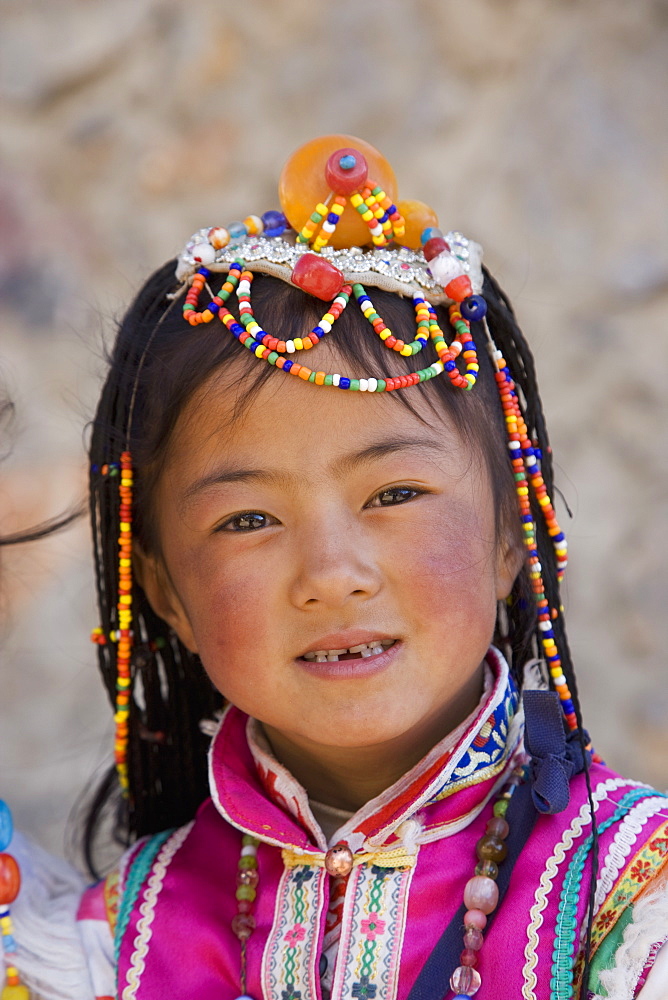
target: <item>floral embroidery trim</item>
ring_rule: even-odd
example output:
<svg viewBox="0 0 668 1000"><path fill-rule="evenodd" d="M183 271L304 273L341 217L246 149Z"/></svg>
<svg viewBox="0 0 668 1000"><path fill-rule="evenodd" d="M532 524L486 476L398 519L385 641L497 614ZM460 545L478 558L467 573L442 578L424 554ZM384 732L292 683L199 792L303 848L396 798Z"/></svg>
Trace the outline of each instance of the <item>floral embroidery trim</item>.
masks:
<svg viewBox="0 0 668 1000"><path fill-rule="evenodd" d="M657 875L668 861L668 821L662 824L645 842L627 865L613 890L609 894L599 911L592 927L591 952L593 956L605 938L615 926L625 909L635 901L647 886L648 881ZM579 958L575 982L579 982L582 972L582 959Z"/></svg>
<svg viewBox="0 0 668 1000"><path fill-rule="evenodd" d="M342 1000L349 997L362 1000L394 1000L397 992L401 953L404 939L408 895L414 868L390 869L371 864L354 869L350 876L342 920L337 962L330 1000Z"/></svg>
<svg viewBox="0 0 668 1000"><path fill-rule="evenodd" d="M572 994L573 978L573 954L577 931L577 913L580 897L580 888L586 862L593 845L593 838L591 834L578 848L570 864L563 882L555 931L555 940L550 981L551 985L550 1000L569 1000ZM602 833L621 819L636 803L640 798L647 797L650 793L645 789L636 789L622 797L614 814L599 825L598 832Z"/></svg>
<svg viewBox="0 0 668 1000"><path fill-rule="evenodd" d="M317 995L317 973L316 966L318 938L324 901L324 882L327 877L326 873L322 870L303 864L299 867L286 868L281 878L278 889L273 923L264 952L262 967L263 996L270 1000L304 1000Z"/></svg>
<svg viewBox="0 0 668 1000"><path fill-rule="evenodd" d="M595 900L595 915L612 888L633 847L637 842L643 828L652 816L666 808L666 795L658 793L638 803L634 809L628 814L620 825L610 846L604 864L604 870L599 880ZM581 943L584 939L586 928L582 928Z"/></svg>
<svg viewBox="0 0 668 1000"><path fill-rule="evenodd" d="M160 847L143 894L143 901L139 907L140 917L136 927L137 933L134 939L134 947L126 977L126 984L121 995L121 1000L134 1000L145 968L145 959L148 952L156 906L169 865L192 829L192 822L174 832L167 834L163 843ZM148 843L151 845L158 838L154 838ZM130 871L128 882L132 875Z"/></svg>
<svg viewBox="0 0 668 1000"><path fill-rule="evenodd" d="M538 961L538 932L543 923L543 915L548 903L548 898L559 870L565 859L567 852L571 850L575 839L580 836L585 826L591 823L589 802L582 805L580 810L555 846L552 855L547 859L530 912L530 920L527 930L527 944L524 951L525 963L522 970L524 979L522 990L522 1000L538 1000L535 989L538 982L535 971ZM638 787L638 783L622 778L610 778L598 784L593 793L594 808L597 812L601 802L607 798L610 791L625 787Z"/></svg>

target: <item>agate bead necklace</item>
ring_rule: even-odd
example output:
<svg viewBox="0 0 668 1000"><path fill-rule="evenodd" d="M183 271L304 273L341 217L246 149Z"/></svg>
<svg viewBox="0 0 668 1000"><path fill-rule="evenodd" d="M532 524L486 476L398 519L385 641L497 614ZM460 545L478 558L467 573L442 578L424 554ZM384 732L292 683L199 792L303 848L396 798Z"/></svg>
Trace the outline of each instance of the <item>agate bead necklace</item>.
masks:
<svg viewBox="0 0 668 1000"><path fill-rule="evenodd" d="M18 863L12 854L7 852L13 833L13 824L10 810L4 801L0 800L0 936L4 956L5 974L5 984L0 994L0 1000L29 1000L29 992L26 986L22 984L16 964L17 943L15 939L10 907L18 895L21 883L21 877Z"/></svg>

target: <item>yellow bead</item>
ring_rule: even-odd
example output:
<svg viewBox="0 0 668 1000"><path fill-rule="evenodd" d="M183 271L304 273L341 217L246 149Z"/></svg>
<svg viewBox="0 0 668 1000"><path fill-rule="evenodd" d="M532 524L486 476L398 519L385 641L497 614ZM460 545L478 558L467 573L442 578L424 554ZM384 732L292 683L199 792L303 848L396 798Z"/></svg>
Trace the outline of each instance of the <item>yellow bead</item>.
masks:
<svg viewBox="0 0 668 1000"><path fill-rule="evenodd" d="M303 342L301 338L294 338L293 342L296 350L302 350L303 348Z"/></svg>
<svg viewBox="0 0 668 1000"><path fill-rule="evenodd" d="M0 995L0 1000L30 1000L29 990L24 985L18 984L20 985L8 985L4 986Z"/></svg>
<svg viewBox="0 0 668 1000"><path fill-rule="evenodd" d="M403 356L411 356L413 352L412 352L411 348L407 345L406 345L401 349L400 354Z"/></svg>
<svg viewBox="0 0 668 1000"><path fill-rule="evenodd" d="M389 338L392 334L391 335L391 330L387 329L380 331L379 335L381 340L385 340Z"/></svg>
<svg viewBox="0 0 668 1000"><path fill-rule="evenodd" d="M256 357L261 358L265 348L263 345L259 345L255 348L254 353Z"/></svg>
<svg viewBox="0 0 668 1000"><path fill-rule="evenodd" d="M361 217L364 222L366 223L370 221L374 218L373 213L371 210L367 210L367 211L363 213Z"/></svg>

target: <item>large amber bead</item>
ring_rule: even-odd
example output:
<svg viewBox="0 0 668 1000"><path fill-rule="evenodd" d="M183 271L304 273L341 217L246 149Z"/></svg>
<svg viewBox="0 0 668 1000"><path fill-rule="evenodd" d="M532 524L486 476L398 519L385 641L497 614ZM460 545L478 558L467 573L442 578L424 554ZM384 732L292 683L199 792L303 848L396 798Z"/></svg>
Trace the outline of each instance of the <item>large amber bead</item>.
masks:
<svg viewBox="0 0 668 1000"><path fill-rule="evenodd" d="M403 200L397 203L398 210L404 218L405 224L405 234L401 241L402 244L418 251L422 247L421 236L424 230L433 227L438 227L438 218L436 212L429 206L423 202L414 200Z"/></svg>
<svg viewBox="0 0 668 1000"><path fill-rule="evenodd" d="M285 164L279 180L279 196L281 207L293 229L299 232L314 210L317 204L325 200L330 190L325 174L328 160L334 152L351 148L359 150L367 161L369 179L380 185L390 199L396 204L397 196L396 178L388 162L374 147L362 140L348 134L333 134L314 139L297 149ZM369 229L356 210L347 204L329 243L333 247L337 249L355 246L364 246L371 242Z"/></svg>

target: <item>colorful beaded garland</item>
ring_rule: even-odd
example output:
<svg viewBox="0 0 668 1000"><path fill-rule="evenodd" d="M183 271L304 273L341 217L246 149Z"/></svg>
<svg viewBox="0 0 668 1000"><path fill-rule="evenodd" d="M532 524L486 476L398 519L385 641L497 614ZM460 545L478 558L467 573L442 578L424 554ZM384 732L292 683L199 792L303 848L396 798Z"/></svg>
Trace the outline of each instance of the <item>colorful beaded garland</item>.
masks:
<svg viewBox="0 0 668 1000"><path fill-rule="evenodd" d="M313 370L288 359L284 355L311 348L328 332L347 304L351 293L351 286L345 284L320 321L306 337L284 342L266 333L255 320L251 300L252 273L246 269L245 261L239 257L230 267L227 278L217 296L213 295L203 311L197 308L201 293L206 286L210 271L202 266L194 276L183 307L184 318L193 326L212 321L216 315L239 342L261 360L312 383L356 391L391 391L424 382L445 371L454 386L469 390L476 384L479 368L475 344L472 339L469 322L464 319L457 302L449 308L450 321L455 333L454 339L449 346L438 323L435 311L419 292L413 295L419 337L409 345L395 338L375 310L363 286L356 282L352 290L364 314L387 347L407 356L417 353L426 344L425 327L438 356L438 361L416 372L383 379L370 376L355 378ZM239 307L239 321L234 317L225 304L236 290ZM460 354L466 363L465 373L461 374L455 363Z"/></svg>
<svg viewBox="0 0 668 1000"><path fill-rule="evenodd" d="M29 990L22 984L16 963L17 947L9 905L14 902L20 890L21 878L19 866L14 856L6 852L13 836L13 824L10 810L4 801L0 800L0 938L3 950L5 983L0 994L0 1000L29 1000Z"/></svg>

